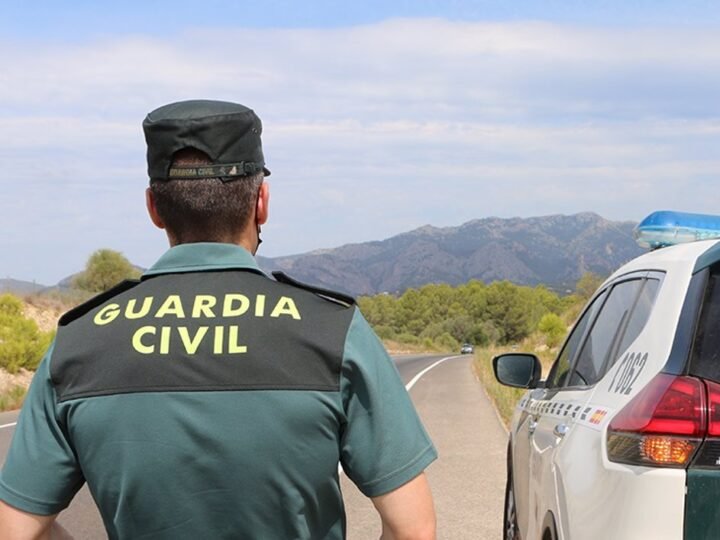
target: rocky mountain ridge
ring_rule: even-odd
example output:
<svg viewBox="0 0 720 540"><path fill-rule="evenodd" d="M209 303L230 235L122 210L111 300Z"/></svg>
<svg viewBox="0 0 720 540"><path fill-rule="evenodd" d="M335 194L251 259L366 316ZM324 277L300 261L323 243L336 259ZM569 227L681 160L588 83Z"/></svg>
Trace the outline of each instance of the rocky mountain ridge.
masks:
<svg viewBox="0 0 720 540"><path fill-rule="evenodd" d="M525 285L544 284L561 291L571 288L583 273L589 271L605 276L623 263L641 254L643 250L634 242L632 231L636 223L628 221L609 221L594 213L586 212L573 215L556 215L528 218L487 218L474 220L455 227L436 227L429 225L380 241L346 245L333 249L261 261L266 269L280 269L299 280L356 294L394 293L429 283L446 283L454 285L476 279L486 282L506 280Z"/></svg>
<svg viewBox="0 0 720 540"><path fill-rule="evenodd" d="M274 258L258 257L259 264L266 271L282 270L297 280L357 295L400 292L429 283L447 283L453 286L476 278L487 283L498 280L507 280L524 285L544 284L560 292L571 289L582 274L589 271L605 276L622 264L644 252L633 240L632 231L636 223L628 221L609 221L590 211L572 215L555 215L526 218L505 218L491 217L473 220L454 227L438 227L426 225L384 240L352 244L295 255ZM0 280L0 290L12 290L12 283L7 287L8 280ZM66 278L53 288L69 286L70 278ZM11 280L16 284L40 286Z"/></svg>

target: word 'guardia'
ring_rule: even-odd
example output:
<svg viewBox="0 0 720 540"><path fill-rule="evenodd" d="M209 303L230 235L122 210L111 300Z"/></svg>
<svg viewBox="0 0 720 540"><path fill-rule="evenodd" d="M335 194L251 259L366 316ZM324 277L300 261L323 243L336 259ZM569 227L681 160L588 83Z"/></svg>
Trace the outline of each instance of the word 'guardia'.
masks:
<svg viewBox="0 0 720 540"><path fill-rule="evenodd" d="M123 305L116 303L107 304L95 314L93 320L96 325L103 326L110 324L120 318L128 320L153 319L170 319L177 321L184 319L213 319L217 317L228 318L239 317L249 313L253 316L277 318L284 316L301 321L301 315L292 297L282 296L274 304L267 301L266 295L258 294L252 299L245 295L237 293L228 293L221 297L210 295L197 295L183 300L180 295L170 295L163 299L157 299L151 296L140 299L130 299ZM163 326L147 325L136 329L130 342L137 353L169 355L172 349L171 344L177 341L174 336L178 337L185 354L194 355L207 336L212 343L213 354L239 354L247 352L247 346L239 344L239 329L237 325L199 326L193 334L187 326Z"/></svg>

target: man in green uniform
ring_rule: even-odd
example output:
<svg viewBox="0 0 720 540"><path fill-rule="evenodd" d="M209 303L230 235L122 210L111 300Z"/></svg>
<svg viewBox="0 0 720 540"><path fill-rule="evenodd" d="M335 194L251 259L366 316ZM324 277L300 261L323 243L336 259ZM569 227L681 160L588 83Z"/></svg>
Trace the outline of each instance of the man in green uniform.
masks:
<svg viewBox="0 0 720 540"><path fill-rule="evenodd" d="M437 456L391 360L350 297L300 284L279 273L273 281L259 269L253 256L260 242L260 226L267 221L269 194L260 137L262 124L253 111L239 104L213 101L189 101L167 105L150 113L144 121L150 182L146 200L152 222L166 231L171 247L139 280L126 282L63 315L56 340L39 367L26 400L0 480L0 538L41 538L51 533L56 516L86 481L97 503L110 538L193 538L332 539L345 537L345 517L339 485L339 467L378 508L385 538L433 538L436 520L424 470Z"/></svg>

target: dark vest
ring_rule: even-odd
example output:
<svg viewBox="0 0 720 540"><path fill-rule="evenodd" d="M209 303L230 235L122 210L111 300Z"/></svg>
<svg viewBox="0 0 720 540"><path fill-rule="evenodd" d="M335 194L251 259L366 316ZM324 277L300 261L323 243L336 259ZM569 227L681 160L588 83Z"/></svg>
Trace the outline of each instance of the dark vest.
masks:
<svg viewBox="0 0 720 540"><path fill-rule="evenodd" d="M77 398L137 392L237 390L257 390L261 389L337 391L346 332L354 312L351 298L296 283L282 274L274 281L254 270L229 270L155 275L138 282L126 282L69 312L61 319L51 366L51 374L60 402Z"/></svg>

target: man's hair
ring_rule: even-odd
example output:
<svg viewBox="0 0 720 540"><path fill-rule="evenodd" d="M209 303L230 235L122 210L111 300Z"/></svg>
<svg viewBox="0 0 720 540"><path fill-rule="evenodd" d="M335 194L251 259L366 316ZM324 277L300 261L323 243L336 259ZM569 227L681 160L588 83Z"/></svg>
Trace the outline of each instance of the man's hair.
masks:
<svg viewBox="0 0 720 540"><path fill-rule="evenodd" d="M238 178L225 182L217 178L158 180L151 180L150 187L158 214L163 221L169 234L173 236L176 243L209 242L234 242L237 236L247 225L254 210L264 176L262 172L254 175ZM209 157L203 152L189 147L174 154L173 165L206 165L211 164Z"/></svg>

